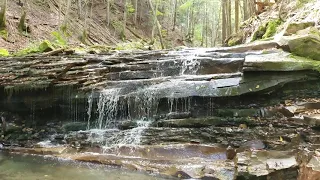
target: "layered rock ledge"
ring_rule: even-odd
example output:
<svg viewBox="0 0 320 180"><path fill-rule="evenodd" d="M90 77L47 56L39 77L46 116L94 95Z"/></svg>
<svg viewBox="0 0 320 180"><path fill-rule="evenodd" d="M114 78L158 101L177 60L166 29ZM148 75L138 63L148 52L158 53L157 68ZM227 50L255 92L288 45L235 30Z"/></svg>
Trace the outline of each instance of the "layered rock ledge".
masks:
<svg viewBox="0 0 320 180"><path fill-rule="evenodd" d="M59 157L70 157L75 160L86 161L160 173L181 178L200 178L233 179L234 177L252 179L260 178L291 177L287 179L315 179L319 173L318 153L320 146L319 118L320 100L319 61L295 56L280 49L276 42L260 42L254 44L228 48L194 49L188 48L176 51L122 51L105 54L69 55L63 54L56 56L13 57L0 59L0 110L2 133L1 141L9 151L24 153L49 154ZM167 160L172 156L177 156L181 153L186 153L185 157ZM130 147L122 156L118 156L126 147ZM301 160L300 153L305 154L306 161ZM186 167L187 163L194 163L190 170ZM186 152L191 148L190 155ZM99 154L86 154L90 152ZM59 148L59 153L54 150ZM163 163L168 161L170 165Z"/></svg>

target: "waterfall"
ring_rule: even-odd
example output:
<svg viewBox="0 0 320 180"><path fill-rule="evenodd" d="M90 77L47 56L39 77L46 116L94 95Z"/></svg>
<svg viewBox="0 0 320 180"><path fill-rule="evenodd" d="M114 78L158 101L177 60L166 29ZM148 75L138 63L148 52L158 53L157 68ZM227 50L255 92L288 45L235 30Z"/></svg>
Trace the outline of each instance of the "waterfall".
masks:
<svg viewBox="0 0 320 180"><path fill-rule="evenodd" d="M183 75L189 74L190 75L195 75L199 69L200 63L196 58L196 57L195 53L194 55L186 57L186 58L187 59L182 61L182 65L180 74Z"/></svg>
<svg viewBox="0 0 320 180"><path fill-rule="evenodd" d="M120 132L114 136L106 139L105 144L105 148L107 148L117 146L130 146L139 145L141 144L141 140L142 134L144 131L144 130L148 128L152 122L153 121L150 121L145 119L143 120L138 120L137 123L137 127L136 127L132 129Z"/></svg>
<svg viewBox="0 0 320 180"><path fill-rule="evenodd" d="M93 99L93 90L90 95L88 97L88 102L87 100L88 104L87 113L88 117L87 124L87 130L91 129L90 128L90 123L92 111Z"/></svg>
<svg viewBox="0 0 320 180"><path fill-rule="evenodd" d="M121 89L117 88L113 89L106 89L102 91L101 91L98 103L98 107L97 112L98 110L99 116L97 122L97 127L100 129L106 128L111 126L115 121L117 117L118 112L119 94L119 93Z"/></svg>

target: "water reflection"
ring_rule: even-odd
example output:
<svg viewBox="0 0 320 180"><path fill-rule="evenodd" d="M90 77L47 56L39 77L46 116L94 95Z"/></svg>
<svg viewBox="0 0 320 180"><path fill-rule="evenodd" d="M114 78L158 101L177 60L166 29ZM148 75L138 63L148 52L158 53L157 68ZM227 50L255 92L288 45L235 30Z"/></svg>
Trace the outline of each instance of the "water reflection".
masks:
<svg viewBox="0 0 320 180"><path fill-rule="evenodd" d="M145 174L130 172L101 165L92 164L88 163L82 163L71 161L61 160L55 159L51 157L44 157L25 155L9 154L0 152L0 179L3 180L107 180L131 180L135 179L140 180L159 180L164 178L161 178Z"/></svg>

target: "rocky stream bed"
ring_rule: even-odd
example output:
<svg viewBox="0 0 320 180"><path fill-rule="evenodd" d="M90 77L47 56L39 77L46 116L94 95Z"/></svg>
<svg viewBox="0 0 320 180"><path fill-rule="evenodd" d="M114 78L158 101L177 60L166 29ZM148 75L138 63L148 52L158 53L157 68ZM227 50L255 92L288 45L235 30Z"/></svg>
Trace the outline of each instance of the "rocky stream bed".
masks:
<svg viewBox="0 0 320 180"><path fill-rule="evenodd" d="M170 178L186 179L190 178L209 179L283 179L320 180L320 79L319 72L320 62L296 56L282 50L283 45L276 42L265 41L231 48L184 49L173 51L124 51L93 54L60 54L56 56L36 56L0 58L0 112L2 132L1 141L4 146L3 150L15 153L37 154L114 166L128 169L160 174Z"/></svg>

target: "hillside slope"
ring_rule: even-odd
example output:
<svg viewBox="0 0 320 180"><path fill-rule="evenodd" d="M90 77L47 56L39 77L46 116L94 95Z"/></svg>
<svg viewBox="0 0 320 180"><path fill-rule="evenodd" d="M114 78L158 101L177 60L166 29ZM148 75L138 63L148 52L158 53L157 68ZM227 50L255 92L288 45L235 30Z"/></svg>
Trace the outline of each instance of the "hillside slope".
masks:
<svg viewBox="0 0 320 180"><path fill-rule="evenodd" d="M68 40L70 44L80 44L85 32L87 32L86 41L89 45L114 45L122 42L133 41L139 41L150 42L152 18L149 14L149 9L148 4L140 2L139 6L138 20L136 24L134 22L134 17L132 13L127 15L127 27L124 34L125 36L125 40L122 31L124 5L123 5L122 1L116 1L110 5L110 22L108 26L107 21L107 5L105 0L95 0L91 9L90 4L85 4L85 1L72 1L68 17L65 13L67 10L67 1L55 0L48 0L44 1L34 0L28 0L23 5L17 0L9 0L6 14L7 20L7 27L8 35L7 39L3 38L0 38L0 47L5 48L11 51L25 47L34 42L46 39L50 39L52 37L51 33L58 30L67 21L67 34L69 34ZM27 37L18 32L18 25L24 9L27 13L26 20L27 25L30 29L30 32ZM167 41L174 41L179 38L179 32L172 32L172 35L167 37ZM81 9L80 7L78 2L81 2ZM62 13L58 13L60 9ZM59 9L59 4L61 5Z"/></svg>

